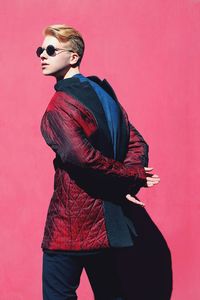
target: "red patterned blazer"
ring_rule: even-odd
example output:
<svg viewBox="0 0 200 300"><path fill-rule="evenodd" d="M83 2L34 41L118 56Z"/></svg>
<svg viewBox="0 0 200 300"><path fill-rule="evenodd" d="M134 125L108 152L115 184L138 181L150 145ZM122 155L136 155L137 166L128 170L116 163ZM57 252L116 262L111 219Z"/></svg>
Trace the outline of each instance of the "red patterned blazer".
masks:
<svg viewBox="0 0 200 300"><path fill-rule="evenodd" d="M41 246L43 249L77 251L84 251L104 248L132 246L137 235L134 226L134 221L130 219L126 211L126 205L128 201L124 196L128 193L136 194L141 187L146 185L146 176L143 167L148 165L148 146L141 135L128 120L127 114L117 99L112 89L106 81L101 81L91 77L91 79L96 80L114 98L121 111L121 126L122 130L118 140L119 157L114 161L110 138L108 134L108 128L104 113L97 95L88 83L81 83L79 79L72 77L58 82L55 86L56 91L48 105L41 121L41 132L46 142L57 155L53 161L55 170L54 181L54 189L48 209L43 238Z"/></svg>

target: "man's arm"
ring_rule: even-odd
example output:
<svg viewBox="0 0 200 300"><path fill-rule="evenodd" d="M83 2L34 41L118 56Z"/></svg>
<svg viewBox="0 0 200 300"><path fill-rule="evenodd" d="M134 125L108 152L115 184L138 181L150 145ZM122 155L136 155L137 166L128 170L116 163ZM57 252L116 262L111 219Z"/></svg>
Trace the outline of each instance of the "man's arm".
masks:
<svg viewBox="0 0 200 300"><path fill-rule="evenodd" d="M122 112L123 110L124 117L130 129L130 137L128 147L128 151L125 159L124 160L125 165L132 166L138 163L144 167L146 174L146 183L145 187L151 187L159 183L160 179L158 175L154 174L151 173L153 169L148 167L148 161L149 161L148 157L149 147L147 143L146 143L144 139L134 126L129 122L128 117L128 116L125 110L121 106ZM133 203L138 205L145 206L145 204L138 199L135 195L137 194L141 187L140 185L135 185L129 188L128 189L128 193L126 194L126 198Z"/></svg>
<svg viewBox="0 0 200 300"><path fill-rule="evenodd" d="M128 150L126 156L126 157L123 162L124 163L126 167L134 167L134 165L139 165L142 167L148 167L148 163L149 159L148 155L149 151L149 147L148 145L142 136L139 132L129 121L128 116L125 110L122 106L121 104L120 104L123 114L124 117L128 127L129 127L130 133L129 141L128 146ZM131 187L130 188L128 192L131 194L136 195L140 189L142 187L139 185L135 185Z"/></svg>
<svg viewBox="0 0 200 300"><path fill-rule="evenodd" d="M67 163L83 168L94 170L108 177L109 181L113 178L115 184L119 180L122 184L126 183L130 186L138 185L141 186L146 186L146 176L144 168L140 165L126 165L120 162L102 155L102 153L93 147L85 135L82 129L76 120L70 113L70 109L66 111L56 110L46 112L45 121L46 130L42 129L43 136L46 142L61 159L64 164Z"/></svg>
<svg viewBox="0 0 200 300"><path fill-rule="evenodd" d="M140 164L144 167L147 167L149 158L148 160L149 147L147 143L145 141L142 136L134 126L130 123L129 122L130 134L129 142L128 146L128 150L124 163L127 166L132 166L135 164Z"/></svg>

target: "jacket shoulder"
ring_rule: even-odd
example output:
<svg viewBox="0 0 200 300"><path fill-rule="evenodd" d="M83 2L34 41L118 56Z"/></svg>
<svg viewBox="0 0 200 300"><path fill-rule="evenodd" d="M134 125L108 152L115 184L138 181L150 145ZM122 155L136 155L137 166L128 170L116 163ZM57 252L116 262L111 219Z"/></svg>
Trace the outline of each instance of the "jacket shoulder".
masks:
<svg viewBox="0 0 200 300"><path fill-rule="evenodd" d="M74 97L70 94L64 91L56 91L51 100L48 106L46 111L49 113L53 112L57 112L65 118L71 118L75 123L81 127L86 135L86 136L90 136L92 134L96 131L98 126L95 118L91 111L86 108L88 107L86 107Z"/></svg>

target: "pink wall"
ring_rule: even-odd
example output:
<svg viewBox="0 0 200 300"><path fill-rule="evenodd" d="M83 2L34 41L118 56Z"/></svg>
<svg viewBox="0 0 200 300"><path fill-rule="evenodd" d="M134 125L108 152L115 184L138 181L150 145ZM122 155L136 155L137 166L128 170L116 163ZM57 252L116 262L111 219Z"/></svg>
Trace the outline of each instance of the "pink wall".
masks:
<svg viewBox="0 0 200 300"><path fill-rule="evenodd" d="M161 178L160 185L151 189L145 189L140 192L140 197L146 204L147 210L164 235L172 252L174 280L173 300L200 300L199 278L199 256L200 248L198 223L200 210L198 190L200 173L199 140L200 58L200 1L190 0L153 1L143 0L106 0L96 1L92 0L22 1L14 0L1 2L1 53L0 57L1 67L1 113L0 126L2 135L0 150L1 157L0 180L1 201L0 224L1 233L0 246L0 287L2 300L41 300L41 271L42 253L40 247L46 214L53 187L53 168L52 161L54 154L45 144L39 129L41 118L53 92L54 78L42 76L39 61L35 55L35 49L42 41L41 31L47 24L64 23L72 25L81 31L86 40L86 50L81 70L84 75L96 74L102 78L107 78L115 89L121 103L127 109L131 121L142 134L150 146L150 165ZM92 293L84 272L78 293L81 300L92 300Z"/></svg>

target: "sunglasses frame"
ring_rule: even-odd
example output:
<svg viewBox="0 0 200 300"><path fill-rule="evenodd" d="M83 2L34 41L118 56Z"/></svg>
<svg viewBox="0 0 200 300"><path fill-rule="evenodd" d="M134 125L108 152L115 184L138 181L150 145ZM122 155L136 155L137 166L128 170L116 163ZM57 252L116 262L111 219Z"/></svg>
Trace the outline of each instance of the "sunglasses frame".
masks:
<svg viewBox="0 0 200 300"><path fill-rule="evenodd" d="M57 48L52 45L49 45L45 48L41 47L41 46L37 48L36 53L36 54L39 58L42 53L43 53L44 49L49 56L53 56L56 52L56 51L60 50L64 50L61 52L65 51L74 52L72 49L58 48Z"/></svg>

